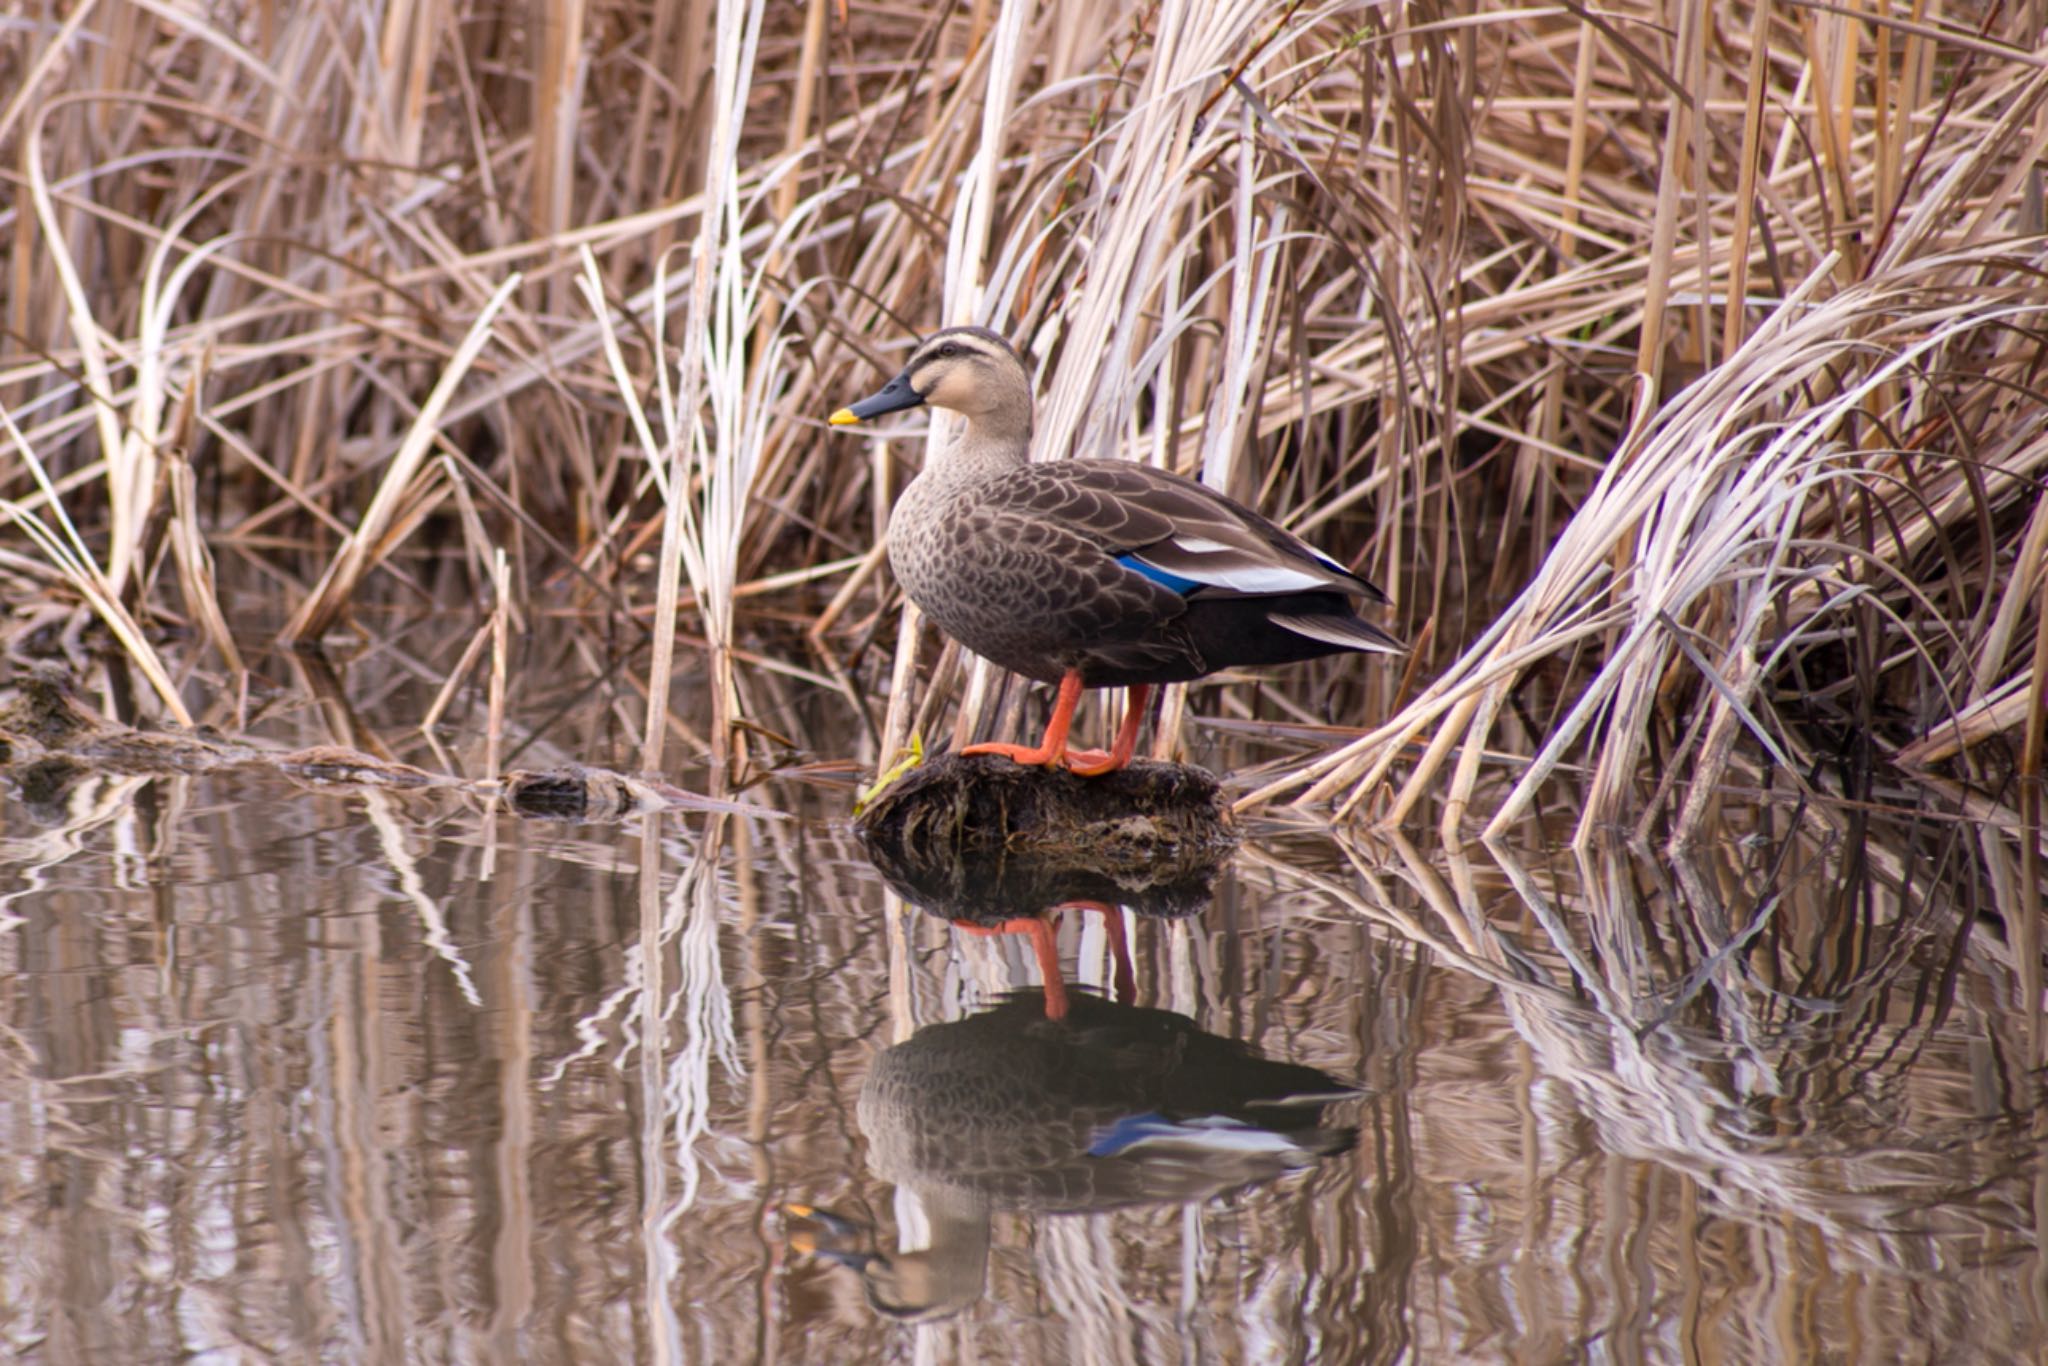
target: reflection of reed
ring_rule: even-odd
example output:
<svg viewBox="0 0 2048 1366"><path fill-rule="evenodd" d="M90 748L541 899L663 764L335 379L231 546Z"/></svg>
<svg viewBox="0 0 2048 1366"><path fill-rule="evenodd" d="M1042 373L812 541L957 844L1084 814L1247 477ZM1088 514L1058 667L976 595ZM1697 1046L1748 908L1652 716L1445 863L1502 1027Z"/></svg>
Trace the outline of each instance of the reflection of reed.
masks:
<svg viewBox="0 0 2048 1366"><path fill-rule="evenodd" d="M853 1230L827 1218L819 1245L860 1270L870 1304L889 1317L918 1320L951 1316L982 1297L992 1213L1005 1210L1066 1214L1195 1201L1281 1176L1349 1148L1355 1132L1323 1124L1325 1106L1350 1092L1321 1070L1264 1059L1241 1043L1207 1033L1177 1014L1076 995L1064 1020L1049 1019L1041 992L1020 992L969 1019L927 1026L877 1058L860 1096L858 1113L874 1173L915 1197L927 1230L916 1250L887 1254L848 1246Z"/></svg>
<svg viewBox="0 0 2048 1366"><path fill-rule="evenodd" d="M1790 1215L1826 1235L1831 1256L1870 1266L1940 1267L1960 1252L1941 1237L2000 1230L2008 1253L2032 1247L2031 1188L2020 1180L2035 1157L2031 1117L2036 1078L2026 1066L2026 1011L1997 1011L1983 989L2010 975L1957 908L1984 903L1983 868L1967 858L1930 857L1865 826L1861 848L1813 821L1795 819L1771 836L1711 845L1665 866L1621 846L1595 845L1565 864L1530 865L1504 846L1490 846L1491 868L1455 850L1433 862L1397 835L1395 863L1348 845L1357 880L1307 873L1248 845L1245 860L1286 880L1307 883L1497 989L1519 1034L1547 1075L1565 1083L1606 1149L1683 1170L1725 1211L1743 1216ZM1974 978L1968 1030L1950 1027L1962 971ZM1916 872L1898 880L1875 871L1887 866Z"/></svg>

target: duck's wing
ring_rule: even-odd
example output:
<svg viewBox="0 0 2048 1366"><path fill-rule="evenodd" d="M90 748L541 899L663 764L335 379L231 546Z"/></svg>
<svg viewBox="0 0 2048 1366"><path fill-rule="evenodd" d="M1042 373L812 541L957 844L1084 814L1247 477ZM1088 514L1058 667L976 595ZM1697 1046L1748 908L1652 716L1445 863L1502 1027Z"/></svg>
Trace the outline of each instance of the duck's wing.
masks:
<svg viewBox="0 0 2048 1366"><path fill-rule="evenodd" d="M1056 524L1096 544L1124 567L1186 597L1201 595L1276 596L1328 590L1376 602L1388 601L1380 588L1266 519L1197 482L1154 467L1123 461L1072 460L1031 464L1008 474L988 490L994 499L1032 517Z"/></svg>
<svg viewBox="0 0 2048 1366"><path fill-rule="evenodd" d="M1102 539L1075 530L1040 507L1042 487L1028 479L1020 489L1009 474L961 494L935 514L923 543L903 568L906 588L936 625L969 648L1011 670L1051 682L1085 658L1092 673L1146 678L1160 673L1192 678L1203 670L1190 642L1171 625L1188 612L1187 600L1155 579L1132 571L1105 550Z"/></svg>

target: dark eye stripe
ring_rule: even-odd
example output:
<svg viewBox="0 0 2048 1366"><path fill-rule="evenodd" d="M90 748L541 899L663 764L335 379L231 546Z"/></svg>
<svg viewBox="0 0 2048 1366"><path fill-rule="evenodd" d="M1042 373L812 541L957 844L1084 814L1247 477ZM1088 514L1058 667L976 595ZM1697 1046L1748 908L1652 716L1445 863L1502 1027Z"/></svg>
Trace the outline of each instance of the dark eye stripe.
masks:
<svg viewBox="0 0 2048 1366"><path fill-rule="evenodd" d="M986 346L975 341L957 336L949 336L927 342L913 358L908 368L915 370L927 364L940 360L966 359L981 362L991 361L997 359Z"/></svg>

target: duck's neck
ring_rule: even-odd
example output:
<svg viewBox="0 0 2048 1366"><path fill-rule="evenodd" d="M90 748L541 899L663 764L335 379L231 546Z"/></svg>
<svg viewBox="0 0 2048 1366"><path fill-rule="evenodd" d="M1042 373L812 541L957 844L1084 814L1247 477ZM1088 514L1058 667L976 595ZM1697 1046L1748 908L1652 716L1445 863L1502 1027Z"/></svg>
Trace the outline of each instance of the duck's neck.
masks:
<svg viewBox="0 0 2048 1366"><path fill-rule="evenodd" d="M973 416L962 415L964 440L982 448L1002 451L1010 463L1028 462L1034 426L1034 404L1028 380L1021 371L1012 376L1014 382L992 386L985 396L990 406Z"/></svg>
<svg viewBox="0 0 2048 1366"><path fill-rule="evenodd" d="M941 1195L935 1203L927 1191L914 1191L923 1204L927 1222L925 1237L902 1240L923 1245L897 1254L892 1260L893 1302L919 1318L960 1311L975 1304L985 1294L991 1234L990 1208L985 1200L955 1195Z"/></svg>
<svg viewBox="0 0 2048 1366"><path fill-rule="evenodd" d="M1019 413L997 413L954 417L955 430L929 448L924 469L916 481L928 497L958 488L975 486L1030 461L1031 417L1028 406Z"/></svg>

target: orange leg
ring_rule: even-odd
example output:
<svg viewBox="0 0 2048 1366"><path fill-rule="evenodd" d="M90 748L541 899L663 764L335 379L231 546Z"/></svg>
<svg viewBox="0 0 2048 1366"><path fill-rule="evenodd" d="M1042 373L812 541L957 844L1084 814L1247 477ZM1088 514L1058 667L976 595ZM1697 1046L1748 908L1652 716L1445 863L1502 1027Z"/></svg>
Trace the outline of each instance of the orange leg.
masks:
<svg viewBox="0 0 2048 1366"><path fill-rule="evenodd" d="M1040 744L1035 748L1000 742L988 742L970 745L959 752L963 755L990 754L1003 755L1024 766L1049 766L1063 761L1067 750L1066 741L1083 689L1079 670L1069 670L1062 678L1055 707Z"/></svg>
<svg viewBox="0 0 2048 1366"><path fill-rule="evenodd" d="M1059 963L1056 935L1059 917L1056 909L1051 915L1018 917L990 926L975 925L964 921L952 921L955 928L965 933L979 935L1024 934L1031 938L1044 987L1045 1018L1057 1021L1066 1018L1070 1007Z"/></svg>
<svg viewBox="0 0 2048 1366"><path fill-rule="evenodd" d="M1092 754L1078 763L1079 753L1069 757L1068 767L1080 776L1094 776L1123 768L1129 763L1134 754L1138 735L1150 700L1151 684L1140 684L1130 690L1127 710L1111 751L1098 762Z"/></svg>
<svg viewBox="0 0 2048 1366"><path fill-rule="evenodd" d="M1039 746L1032 747L1000 742L985 742L964 747L962 755L999 754L1025 766L1049 766L1062 763L1079 776L1095 776L1125 767L1132 757L1150 696L1150 685L1137 685L1131 689L1130 703L1111 752L1091 750L1068 751L1066 741L1083 688L1078 671L1070 670L1062 678L1055 707Z"/></svg>
<svg viewBox="0 0 2048 1366"><path fill-rule="evenodd" d="M1107 925L1114 965L1114 986L1117 1003L1125 1005L1133 1004L1135 997L1135 977L1122 912L1117 910L1109 919Z"/></svg>

